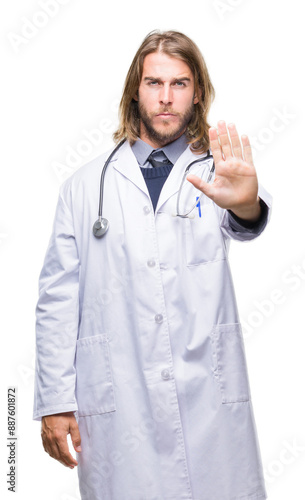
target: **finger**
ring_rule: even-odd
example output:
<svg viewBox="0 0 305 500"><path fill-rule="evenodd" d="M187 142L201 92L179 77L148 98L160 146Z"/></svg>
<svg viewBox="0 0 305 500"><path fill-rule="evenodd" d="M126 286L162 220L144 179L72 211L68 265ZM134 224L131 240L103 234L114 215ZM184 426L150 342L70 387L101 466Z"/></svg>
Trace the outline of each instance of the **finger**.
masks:
<svg viewBox="0 0 305 500"><path fill-rule="evenodd" d="M63 465L72 469L74 468L74 465L73 465L64 459L61 455L61 450L58 444L59 443L54 442L52 448L52 453L49 455Z"/></svg>
<svg viewBox="0 0 305 500"><path fill-rule="evenodd" d="M232 152L231 145L225 121L219 121L218 124L218 133L221 146L224 155L226 159L231 158L232 156Z"/></svg>
<svg viewBox="0 0 305 500"><path fill-rule="evenodd" d="M78 464L69 451L66 434L64 435L58 433L56 430L52 436L47 435L44 432L42 435L43 446L46 452L53 458L57 460L61 463L71 468Z"/></svg>
<svg viewBox="0 0 305 500"><path fill-rule="evenodd" d="M238 133L234 124L230 124L229 123L228 128L230 134L230 138L232 146L233 153L235 157L241 159L243 158L242 153L242 148Z"/></svg>
<svg viewBox="0 0 305 500"><path fill-rule="evenodd" d="M251 146L250 141L247 135L242 135L241 138L243 147L244 157L245 160L249 165L254 166L253 158L252 154L252 150Z"/></svg>
<svg viewBox="0 0 305 500"><path fill-rule="evenodd" d="M58 461L64 465L68 467L70 467L70 465L66 462L61 459L60 452L59 448L57 444L54 440L50 440L46 438L43 441L43 445L44 449L49 455L52 458Z"/></svg>
<svg viewBox="0 0 305 500"><path fill-rule="evenodd" d="M191 183L192 183L194 187L198 189L210 198L212 197L214 190L213 185L205 182L199 177L195 175L191 174L190 174L185 178Z"/></svg>
<svg viewBox="0 0 305 500"><path fill-rule="evenodd" d="M213 127L212 126L209 130L210 147L212 152L213 157L216 164L223 160L222 152L218 137L217 129Z"/></svg>
<svg viewBox="0 0 305 500"><path fill-rule="evenodd" d="M76 452L81 452L81 438L78 425L76 420L70 424L70 432L72 443Z"/></svg>
<svg viewBox="0 0 305 500"><path fill-rule="evenodd" d="M77 465L78 465L78 463L71 454L69 450L68 443L66 437L62 437L56 441L56 444L58 448L58 452L59 456L58 460L63 462L67 464L71 468Z"/></svg>

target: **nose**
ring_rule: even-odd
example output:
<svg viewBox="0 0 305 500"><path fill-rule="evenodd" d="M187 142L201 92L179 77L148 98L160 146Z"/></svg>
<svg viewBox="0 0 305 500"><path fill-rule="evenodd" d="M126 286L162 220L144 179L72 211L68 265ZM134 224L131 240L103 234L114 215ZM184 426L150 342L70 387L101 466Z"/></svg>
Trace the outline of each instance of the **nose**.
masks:
<svg viewBox="0 0 305 500"><path fill-rule="evenodd" d="M173 101L173 92L171 88L169 83L164 83L160 91L159 97L160 103L161 104L167 105L172 103Z"/></svg>

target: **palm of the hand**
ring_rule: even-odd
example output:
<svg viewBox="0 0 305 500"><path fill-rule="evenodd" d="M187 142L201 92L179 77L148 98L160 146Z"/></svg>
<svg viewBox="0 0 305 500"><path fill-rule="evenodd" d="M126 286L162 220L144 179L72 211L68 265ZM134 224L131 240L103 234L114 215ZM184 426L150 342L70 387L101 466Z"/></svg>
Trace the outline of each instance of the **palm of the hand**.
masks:
<svg viewBox="0 0 305 500"><path fill-rule="evenodd" d="M210 139L210 143L215 165L215 177L212 184L208 184L198 177L194 175L188 175L187 178L196 188L200 190L222 208L231 210L241 217L253 220L258 218L260 211L258 192L258 180L253 162L251 148L249 140L247 136L241 136L242 145L240 141L235 125L228 125L230 137L229 136L225 122L221 121L218 124L218 130L212 127L209 132Z"/></svg>
<svg viewBox="0 0 305 500"><path fill-rule="evenodd" d="M220 207L234 210L235 207L255 203L257 198L258 186L257 178L254 166L243 160L231 157L229 160L219 160L215 166L215 178L212 187L210 197Z"/></svg>

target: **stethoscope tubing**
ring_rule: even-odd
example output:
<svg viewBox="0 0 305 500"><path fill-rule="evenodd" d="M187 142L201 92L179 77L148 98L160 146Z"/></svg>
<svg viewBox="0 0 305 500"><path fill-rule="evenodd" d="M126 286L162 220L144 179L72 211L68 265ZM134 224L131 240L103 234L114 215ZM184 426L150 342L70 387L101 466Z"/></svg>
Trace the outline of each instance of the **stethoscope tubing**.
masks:
<svg viewBox="0 0 305 500"><path fill-rule="evenodd" d="M106 170L109 164L113 157L123 144L125 143L126 139L123 139L115 148L111 153L107 159L103 167L100 179L100 189L99 204L98 215L99 219L102 218L103 195L104 193L104 181Z"/></svg>
<svg viewBox="0 0 305 500"><path fill-rule="evenodd" d="M209 149L208 152L206 156L202 158L195 160L188 165L185 170L180 186L177 197L176 208L176 216L184 218L188 217L189 213L193 210L198 202L198 199L190 211L185 214L180 214L179 206L180 204L180 199L183 186L185 180L187 176L192 165L193 165L200 162L204 162L214 157L211 154ZM215 169L215 165L213 161L212 169L211 167L208 178L206 182L209 183L212 177L213 173ZM201 199L202 195L201 193L200 197Z"/></svg>
<svg viewBox="0 0 305 500"><path fill-rule="evenodd" d="M94 225L93 230L95 236L100 237L104 235L108 228L109 223L108 223L107 219L103 219L102 215L103 201L104 190L105 174L108 166L110 162L114 156L124 143L125 143L126 139L123 139L114 149L109 156L106 161L104 165L102 170L100 179L99 202L98 215L98 219ZM176 216L183 217L187 217L188 214L179 214L179 207L180 197L184 181L192 165L197 164L195 163L203 162L211 158L213 158L209 149L206 156L193 161L186 167L179 190L177 198L177 212ZM97 223L99 229L102 224L106 224L104 231L100 229L102 233L98 235L98 232L95 226ZM215 169L214 161L213 165L210 171L209 176L207 182L209 182ZM188 213L190 213L191 209Z"/></svg>

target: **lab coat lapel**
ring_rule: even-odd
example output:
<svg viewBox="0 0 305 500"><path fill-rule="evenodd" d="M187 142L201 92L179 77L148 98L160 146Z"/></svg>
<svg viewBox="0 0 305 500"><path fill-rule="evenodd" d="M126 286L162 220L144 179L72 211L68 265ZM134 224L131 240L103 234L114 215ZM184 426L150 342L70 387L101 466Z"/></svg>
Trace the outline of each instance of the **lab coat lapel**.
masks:
<svg viewBox="0 0 305 500"><path fill-rule="evenodd" d="M189 146L182 154L177 161L173 167L161 191L156 209L156 213L160 207L172 196L179 191L181 183L186 167L193 161L200 158L200 155L196 155L192 153ZM204 157L205 155L201 156Z"/></svg>
<svg viewBox="0 0 305 500"><path fill-rule="evenodd" d="M135 156L131 149L130 144L126 141L120 149L116 159L113 162L113 168L137 186L141 190L149 196L149 195L145 181Z"/></svg>

